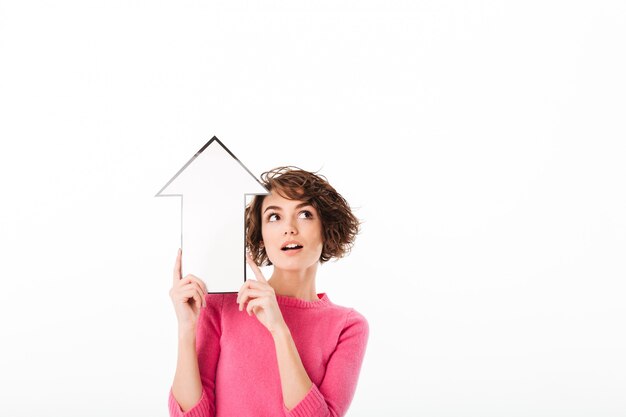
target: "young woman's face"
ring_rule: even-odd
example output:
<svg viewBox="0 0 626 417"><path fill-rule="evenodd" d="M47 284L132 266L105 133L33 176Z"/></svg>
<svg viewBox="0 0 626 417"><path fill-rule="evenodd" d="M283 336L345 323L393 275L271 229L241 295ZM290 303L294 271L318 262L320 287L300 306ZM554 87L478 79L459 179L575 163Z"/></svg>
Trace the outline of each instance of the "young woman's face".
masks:
<svg viewBox="0 0 626 417"><path fill-rule="evenodd" d="M322 224L318 213L314 207L300 200L288 200L272 190L271 194L265 197L261 208L262 230L263 243L268 257L274 266L281 269L290 270L306 269L319 261L323 247Z"/></svg>

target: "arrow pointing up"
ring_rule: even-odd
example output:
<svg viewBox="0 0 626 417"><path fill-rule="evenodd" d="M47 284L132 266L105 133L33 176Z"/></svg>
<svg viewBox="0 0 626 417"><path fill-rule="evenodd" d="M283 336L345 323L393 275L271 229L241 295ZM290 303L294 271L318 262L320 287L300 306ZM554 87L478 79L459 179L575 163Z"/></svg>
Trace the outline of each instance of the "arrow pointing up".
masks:
<svg viewBox="0 0 626 417"><path fill-rule="evenodd" d="M214 136L193 156L154 197L181 197L181 246L183 250L182 265L182 276L192 274L206 282L209 293L237 292L245 280L245 215L246 195L268 195L268 191L244 165Z"/></svg>

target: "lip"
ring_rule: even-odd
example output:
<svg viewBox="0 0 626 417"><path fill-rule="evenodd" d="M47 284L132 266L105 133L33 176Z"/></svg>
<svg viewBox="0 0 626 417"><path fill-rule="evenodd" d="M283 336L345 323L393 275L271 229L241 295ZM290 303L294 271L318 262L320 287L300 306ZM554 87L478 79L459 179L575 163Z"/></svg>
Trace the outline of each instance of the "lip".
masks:
<svg viewBox="0 0 626 417"><path fill-rule="evenodd" d="M304 246L299 242L294 240L288 240L290 241L285 241L281 246L281 250L282 252L282 248L290 244L295 244L300 246ZM289 252L293 251L297 251L300 249L296 250L286 251ZM283 252L285 252L284 250Z"/></svg>
<svg viewBox="0 0 626 417"><path fill-rule="evenodd" d="M294 249L283 251L281 250L282 253L287 256L292 256L296 255L302 251L304 249L302 248L298 249Z"/></svg>

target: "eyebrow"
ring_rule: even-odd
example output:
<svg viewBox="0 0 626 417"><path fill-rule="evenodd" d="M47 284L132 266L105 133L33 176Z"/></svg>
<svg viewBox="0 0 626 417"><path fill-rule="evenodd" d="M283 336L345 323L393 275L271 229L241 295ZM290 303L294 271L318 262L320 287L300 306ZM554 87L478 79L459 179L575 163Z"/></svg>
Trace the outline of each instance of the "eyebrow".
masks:
<svg viewBox="0 0 626 417"><path fill-rule="evenodd" d="M280 211L282 210L282 208L278 206L268 206L264 211L264 213L268 210L272 209ZM297 205L295 208L298 209L305 206L311 206L311 204L306 202L305 202Z"/></svg>

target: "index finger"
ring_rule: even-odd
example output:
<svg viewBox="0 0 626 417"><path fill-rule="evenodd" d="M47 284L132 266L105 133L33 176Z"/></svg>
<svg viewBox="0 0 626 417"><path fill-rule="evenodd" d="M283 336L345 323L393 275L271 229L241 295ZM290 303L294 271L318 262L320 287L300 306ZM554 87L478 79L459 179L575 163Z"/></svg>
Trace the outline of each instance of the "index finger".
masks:
<svg viewBox="0 0 626 417"><path fill-rule="evenodd" d="M179 248L177 257L174 268L173 275L173 280L175 283L181 279L182 279L181 264L182 253L182 249L180 248Z"/></svg>
<svg viewBox="0 0 626 417"><path fill-rule="evenodd" d="M254 261L249 253L246 253L246 258L247 262L250 266L254 273L257 280L261 282L267 282L261 271Z"/></svg>

